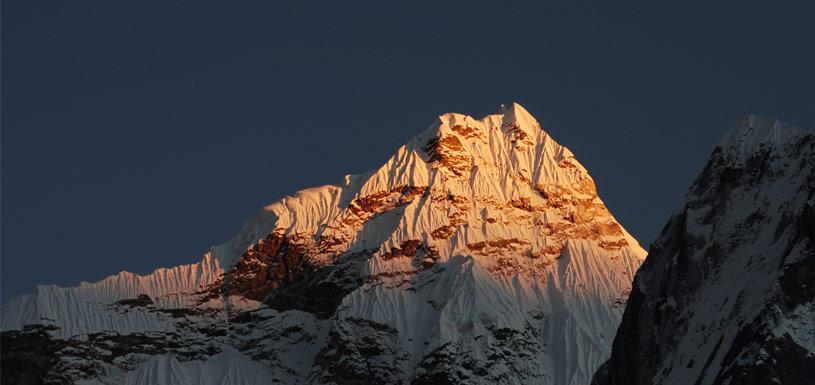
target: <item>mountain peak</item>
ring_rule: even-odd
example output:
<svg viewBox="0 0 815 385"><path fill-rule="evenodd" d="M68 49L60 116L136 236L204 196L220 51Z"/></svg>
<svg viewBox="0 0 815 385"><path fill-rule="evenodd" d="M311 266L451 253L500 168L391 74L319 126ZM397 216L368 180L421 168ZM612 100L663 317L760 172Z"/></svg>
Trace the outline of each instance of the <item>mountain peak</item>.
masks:
<svg viewBox="0 0 815 385"><path fill-rule="evenodd" d="M474 117L460 113L450 112L440 115L438 120L442 126L453 127L458 126L474 128L478 126L485 128L502 128L505 130L521 130L528 134L534 134L536 130L541 130L541 126L534 116L526 110L523 106L516 102L508 106L501 104L497 113L486 116L480 119L475 119Z"/></svg>
<svg viewBox="0 0 815 385"><path fill-rule="evenodd" d="M509 126L514 125L520 127L523 129L540 129L540 125L534 117L522 106L515 101L512 105L506 108L503 114L503 120L504 126Z"/></svg>
<svg viewBox="0 0 815 385"><path fill-rule="evenodd" d="M535 188L543 186L556 186L568 189L585 187L586 182L594 186L588 173L568 148L557 143L528 111L517 102L508 107L502 105L502 113L487 115L480 119L457 113L442 114L435 123L408 145L409 149L425 155L424 160L434 169L438 169L450 179L459 181L496 177L504 183L528 184ZM507 191L501 190L493 192L504 196ZM416 175L416 168L408 174Z"/></svg>
<svg viewBox="0 0 815 385"><path fill-rule="evenodd" d="M810 288L815 260L813 256L813 176L815 172L815 135L775 119L747 115L735 124L691 187L684 203L674 214L650 248L646 262L637 273L621 325L616 335L611 359L597 372L592 385L684 385L693 380L697 384L811 384L811 374L815 373L814 344L815 330L810 325L815 316L815 294Z"/></svg>
<svg viewBox="0 0 815 385"><path fill-rule="evenodd" d="M748 114L737 120L719 144L721 148L739 160L744 160L763 146L778 147L795 140L808 132L797 126L783 122L777 119Z"/></svg>
<svg viewBox="0 0 815 385"><path fill-rule="evenodd" d="M146 354L105 360L121 364L110 368L111 378L152 373L156 362L173 362L174 349L212 363L205 368L220 368L220 358L211 353L238 347L236 363L264 365L285 383L329 384L354 382L431 384L446 379L454 383L585 384L607 353L634 275L646 253L605 207L589 174L567 148L554 141L524 108L515 102L498 113L479 118L449 112L395 151L379 168L367 173L349 176L336 185L305 189L259 210L226 244L214 247L201 263L161 270L147 276L125 274L76 288L44 288L34 295L19 298L3 308L2 326L7 330L23 329L26 324L49 322L61 339L108 330L123 335L148 332L161 338L171 334L184 339L163 351L170 357L145 362ZM98 359L65 355L60 364L96 368ZM118 350L125 353L154 351L158 343L139 337L149 348L138 346Z"/></svg>

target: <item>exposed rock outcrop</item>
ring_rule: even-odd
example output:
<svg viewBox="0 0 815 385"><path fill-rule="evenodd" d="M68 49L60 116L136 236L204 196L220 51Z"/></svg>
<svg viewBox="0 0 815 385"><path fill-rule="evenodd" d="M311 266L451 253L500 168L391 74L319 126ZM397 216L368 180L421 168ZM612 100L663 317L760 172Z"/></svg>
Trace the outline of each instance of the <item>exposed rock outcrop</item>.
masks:
<svg viewBox="0 0 815 385"><path fill-rule="evenodd" d="M771 119L749 116L739 121L713 152L708 163L691 188L684 204L670 220L651 249L648 257L637 274L622 323L615 339L611 359L597 372L593 383L597 385L680 384L811 384L815 370L815 217L815 134Z"/></svg>

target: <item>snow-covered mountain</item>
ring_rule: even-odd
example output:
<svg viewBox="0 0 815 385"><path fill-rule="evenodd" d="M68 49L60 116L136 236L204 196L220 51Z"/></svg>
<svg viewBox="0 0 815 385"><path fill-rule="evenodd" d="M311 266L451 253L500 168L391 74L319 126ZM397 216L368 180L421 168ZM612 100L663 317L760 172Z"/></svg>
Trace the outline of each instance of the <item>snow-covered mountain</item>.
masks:
<svg viewBox="0 0 815 385"><path fill-rule="evenodd" d="M815 380L815 204L815 133L770 119L748 116L738 121L714 151L704 169L691 188L684 204L669 221L637 274L621 326L615 338L612 356L593 379L596 385L678 384L812 384Z"/></svg>
<svg viewBox="0 0 815 385"><path fill-rule="evenodd" d="M592 178L568 149L555 142L519 104L479 120L459 114L447 113L401 148L377 170L361 175L348 175L342 183L303 190L259 210L228 243L213 248L199 263L158 270L144 277L124 272L100 281L69 288L42 286L3 305L3 377L22 384L29 378L88 384L254 384L258 383L321 384L411 383L416 384L585 384L608 355L635 273L646 253L612 216L598 196Z"/></svg>

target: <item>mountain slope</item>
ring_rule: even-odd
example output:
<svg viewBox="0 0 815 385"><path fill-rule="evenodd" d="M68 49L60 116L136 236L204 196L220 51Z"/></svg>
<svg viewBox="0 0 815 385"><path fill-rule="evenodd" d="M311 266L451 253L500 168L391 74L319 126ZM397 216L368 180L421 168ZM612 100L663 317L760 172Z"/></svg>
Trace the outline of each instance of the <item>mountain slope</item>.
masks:
<svg viewBox="0 0 815 385"><path fill-rule="evenodd" d="M53 356L38 370L51 378L88 379L109 383L136 381L133 376L150 376L168 367L175 377L198 371L192 361L210 362L227 377L238 359L268 368L272 381L287 383L416 383L585 384L607 356L633 277L646 253L613 217L598 196L592 178L568 149L556 143L523 107L514 104L500 113L477 120L460 114L446 114L398 150L382 167L364 175L348 175L341 184L307 189L268 206L256 213L227 244L213 248L198 264L158 270L145 277L124 272L99 282L72 288L40 286L34 294L16 298L3 306L3 330L13 347L35 341ZM238 384L253 380L235 377Z"/></svg>
<svg viewBox="0 0 815 385"><path fill-rule="evenodd" d="M809 384L815 370L815 202L815 133L766 118L748 116L739 121L716 148L706 166L691 188L685 204L669 221L637 274L623 320L614 342L612 357L595 376L594 384Z"/></svg>

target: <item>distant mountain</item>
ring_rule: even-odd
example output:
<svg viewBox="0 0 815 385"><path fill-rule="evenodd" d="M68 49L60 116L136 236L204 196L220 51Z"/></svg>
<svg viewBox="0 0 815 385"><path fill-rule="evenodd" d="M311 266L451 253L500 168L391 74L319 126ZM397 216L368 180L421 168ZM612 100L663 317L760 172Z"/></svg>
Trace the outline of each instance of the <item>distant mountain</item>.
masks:
<svg viewBox="0 0 815 385"><path fill-rule="evenodd" d="M646 253L612 216L596 192L594 181L569 150L555 142L522 106L515 104L480 120L454 113L445 114L401 148L377 170L361 175L348 175L342 183L303 190L259 210L228 243L214 248L199 263L163 269L144 276L123 272L98 282L67 288L40 285L34 293L13 299L3 306L3 383L57 382L91 384L245 384L268 383L305 384L588 384L597 367L607 359L635 273Z"/></svg>
<svg viewBox="0 0 815 385"><path fill-rule="evenodd" d="M598 385L679 384L815 384L815 184L815 133L766 118L749 116L740 120L715 149L708 163L691 188L685 203L669 221L637 274L623 320L615 339L611 359L598 371L593 383Z"/></svg>

